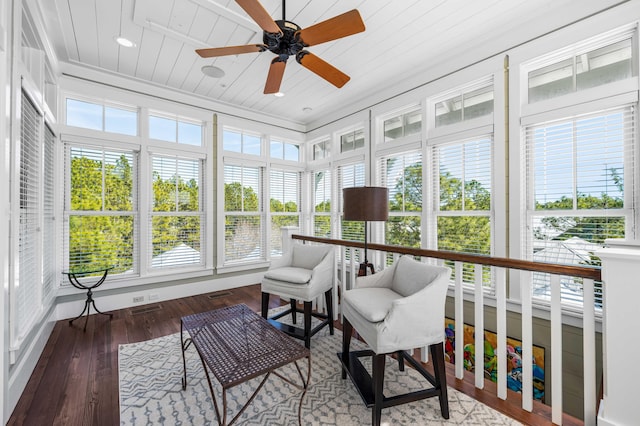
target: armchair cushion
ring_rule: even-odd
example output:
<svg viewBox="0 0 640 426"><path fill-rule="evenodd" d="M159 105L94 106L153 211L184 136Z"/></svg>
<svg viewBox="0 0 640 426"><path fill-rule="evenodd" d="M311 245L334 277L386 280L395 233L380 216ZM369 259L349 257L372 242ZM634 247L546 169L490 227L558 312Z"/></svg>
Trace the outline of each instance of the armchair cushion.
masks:
<svg viewBox="0 0 640 426"><path fill-rule="evenodd" d="M409 296L423 289L425 286L434 281L441 272L439 269L425 268L425 265L412 259L410 256L401 256L395 264L395 270L393 276L391 288L396 292L405 297Z"/></svg>
<svg viewBox="0 0 640 426"><path fill-rule="evenodd" d="M357 312L370 322L379 322L384 320L392 306L394 300L401 298L402 296L390 289L384 288L367 288L363 289L355 289L345 293L345 298Z"/></svg>
<svg viewBox="0 0 640 426"><path fill-rule="evenodd" d="M291 266L311 270L320 263L327 254L330 247L324 246L320 246L293 244L292 247L292 257Z"/></svg>
<svg viewBox="0 0 640 426"><path fill-rule="evenodd" d="M283 267L275 269L269 270L265 273L264 277L270 279L278 281L283 281L295 284L304 284L309 282L311 278L312 274L312 270L296 267Z"/></svg>

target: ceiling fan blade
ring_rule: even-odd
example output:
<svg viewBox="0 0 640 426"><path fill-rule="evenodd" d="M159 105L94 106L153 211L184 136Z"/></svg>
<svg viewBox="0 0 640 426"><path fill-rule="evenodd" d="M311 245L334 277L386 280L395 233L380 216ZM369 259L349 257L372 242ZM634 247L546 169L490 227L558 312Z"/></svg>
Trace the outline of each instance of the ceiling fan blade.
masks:
<svg viewBox="0 0 640 426"><path fill-rule="evenodd" d="M307 51L300 51L296 57L297 61L303 66L329 82L339 88L343 87L350 79L350 77L317 56Z"/></svg>
<svg viewBox="0 0 640 426"><path fill-rule="evenodd" d="M283 77L286 65L286 61L282 61L277 57L272 61L267 78L266 84L265 85L264 94L271 94L279 92L280 87Z"/></svg>
<svg viewBox="0 0 640 426"><path fill-rule="evenodd" d="M330 41L361 32L365 30L365 26L358 11L355 9L345 13L300 30L297 34L305 46L311 46Z"/></svg>
<svg viewBox="0 0 640 426"><path fill-rule="evenodd" d="M216 48L209 48L197 49L196 52L199 55L204 58L216 57L230 55L234 55L248 53L261 52L267 49L265 45L255 44L257 45L248 45L232 46Z"/></svg>
<svg viewBox="0 0 640 426"><path fill-rule="evenodd" d="M269 33L283 33L273 19L258 0L236 0L239 6L243 8L248 15L265 31Z"/></svg>

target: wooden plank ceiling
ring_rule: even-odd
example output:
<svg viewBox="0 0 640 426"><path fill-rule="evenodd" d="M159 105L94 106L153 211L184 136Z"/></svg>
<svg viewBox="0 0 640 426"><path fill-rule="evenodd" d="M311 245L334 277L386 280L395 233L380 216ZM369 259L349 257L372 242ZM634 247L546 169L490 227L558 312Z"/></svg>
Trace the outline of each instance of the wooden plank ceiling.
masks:
<svg viewBox="0 0 640 426"><path fill-rule="evenodd" d="M366 25L366 32L308 48L312 52L350 76L351 80L341 89L337 89L290 58L287 64L281 89L285 96L281 98L262 94L272 54L268 52L204 59L193 52L197 48L262 43L262 31L233 0L52 0L39 0L47 29L60 61L109 71L233 105L301 123L310 123L409 77L415 77L429 68L467 55L479 59L533 37L547 26L561 26L560 22L575 18L568 16L561 21L553 12L569 14L571 0L429 0L382 1L377 0L289 0L286 5L286 18L304 28L352 9L358 9ZM606 7L615 1L587 0L576 13L578 17ZM282 0L260 0L273 19L282 19ZM205 65L213 65L225 71L225 77L214 78L203 75L201 68ZM137 43L133 48L120 47L113 39L120 34Z"/></svg>

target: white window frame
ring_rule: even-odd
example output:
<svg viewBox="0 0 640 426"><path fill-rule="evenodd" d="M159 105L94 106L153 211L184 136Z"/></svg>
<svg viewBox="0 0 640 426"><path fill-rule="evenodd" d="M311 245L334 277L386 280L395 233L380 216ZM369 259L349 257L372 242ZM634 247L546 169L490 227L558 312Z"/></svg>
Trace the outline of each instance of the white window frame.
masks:
<svg viewBox="0 0 640 426"><path fill-rule="evenodd" d="M305 187L305 161L307 157L305 145L301 140L303 136L297 132L222 115L218 125L217 137L219 141L217 145L218 161L218 183L217 187L218 223L217 233L221 236L225 236L225 218L227 214L225 210L224 177L225 165L229 165L258 168L261 175L260 179L259 212L261 224L262 242L262 258L243 261L236 261L230 262L225 259L225 237L217 238L217 269L219 273L235 272L248 270L268 266L272 251L271 246L272 232L271 228L272 216L270 209L270 181L269 174L271 169L294 171L300 175L300 185L301 191L299 203L300 227L304 229L306 205L310 196L301 189ZM224 150L224 134L225 130L260 138L260 155ZM270 144L272 139L299 146L299 161L294 161L271 157Z"/></svg>
<svg viewBox="0 0 640 426"><path fill-rule="evenodd" d="M132 149L140 152L138 182L139 200L138 204L139 216L139 242L141 249L138 253L139 273L131 276L109 276L107 280L109 285L100 287L97 292L181 279L210 276L214 268L214 252L215 242L206 237L204 265L190 266L168 270L162 268L151 270L147 255L146 241L149 241L151 231L147 220L153 196L152 190L150 157L152 153L164 152L169 154L204 159L202 187L209 188L213 187L214 175L211 160L215 144L211 144L213 119L210 112L202 109L169 102L151 97L86 81L66 80L60 95L60 123L66 123L66 99L70 98L109 106L137 108L139 135L134 136L69 126L61 125L61 139L63 143L88 144L125 149ZM159 111L163 111L171 117L202 126L202 146L184 144L148 139L148 119L150 110L157 115ZM213 209L214 205L213 197L205 197L203 207L205 214L205 234L212 233L214 221ZM59 294L76 294L75 290L63 279ZM63 254L60 260L61 265L65 264ZM92 93L91 98L81 93Z"/></svg>

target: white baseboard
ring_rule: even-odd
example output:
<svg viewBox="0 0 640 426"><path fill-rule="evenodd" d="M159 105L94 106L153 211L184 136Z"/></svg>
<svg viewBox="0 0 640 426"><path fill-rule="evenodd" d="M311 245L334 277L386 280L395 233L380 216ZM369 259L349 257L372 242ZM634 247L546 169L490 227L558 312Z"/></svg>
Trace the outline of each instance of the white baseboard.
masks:
<svg viewBox="0 0 640 426"><path fill-rule="evenodd" d="M48 340L55 325L56 319L56 312L53 308L47 317L43 319L39 329L19 360L12 368L9 377L8 384L7 407L7 420L10 416L18 402L32 374Z"/></svg>
<svg viewBox="0 0 640 426"><path fill-rule="evenodd" d="M191 283L168 286L146 286L138 291L134 288L124 289L116 294L94 293L94 297L97 308L101 311L105 312L122 309L179 298L220 291L246 286L260 282L265 272L258 272L249 274L205 280ZM56 308L56 316L58 320L74 318L84 309L85 298L70 301L58 302ZM139 301L134 302L134 298Z"/></svg>

